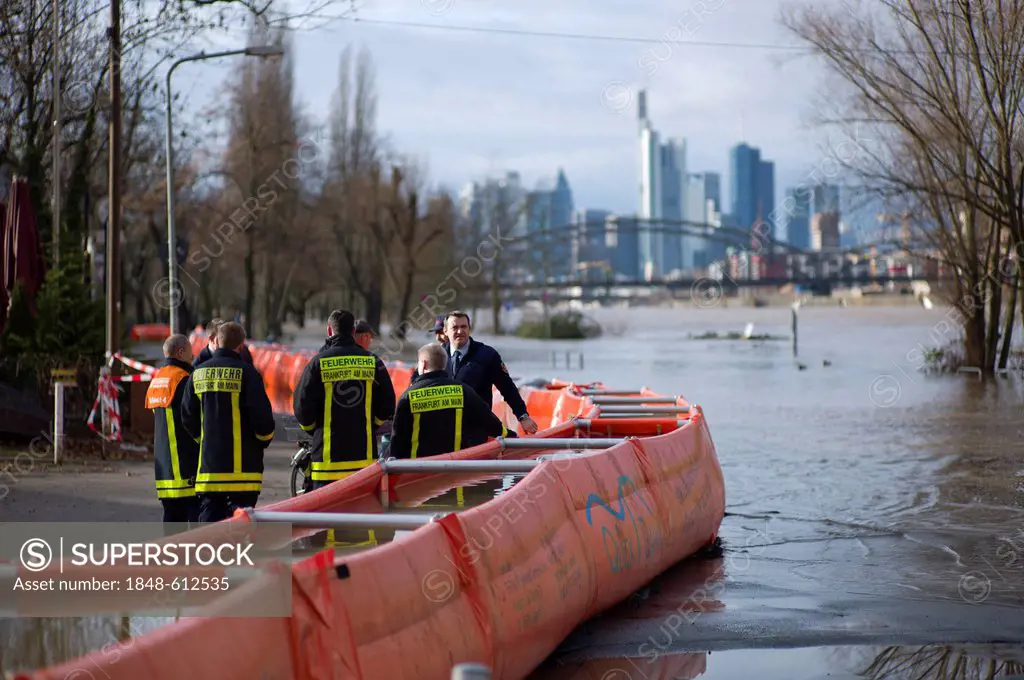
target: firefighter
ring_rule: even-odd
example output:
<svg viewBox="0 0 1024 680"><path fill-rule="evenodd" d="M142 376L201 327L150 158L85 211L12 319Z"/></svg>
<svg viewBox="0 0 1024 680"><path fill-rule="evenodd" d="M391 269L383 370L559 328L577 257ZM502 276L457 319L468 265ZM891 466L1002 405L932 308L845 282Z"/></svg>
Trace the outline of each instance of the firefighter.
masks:
<svg viewBox="0 0 1024 680"><path fill-rule="evenodd" d="M328 338L324 347L306 366L295 390L293 400L293 412L301 428L311 434L311 476L314 490L344 478L371 464L379 451L375 429L393 417L396 397L390 376L382 360L358 345L353 337L354 317L348 310L334 310L328 320Z"/></svg>
<svg viewBox="0 0 1024 680"><path fill-rule="evenodd" d="M397 403L389 456L396 458L414 458L452 452L485 442L487 436L516 436L514 432L509 431L474 390L451 377L446 370L447 353L441 344L431 343L420 348L418 352L418 375Z"/></svg>
<svg viewBox="0 0 1024 680"><path fill-rule="evenodd" d="M357 344L364 349L369 351L373 339L376 335L367 321L363 319L360 319L355 322L353 335Z"/></svg>
<svg viewBox="0 0 1024 680"><path fill-rule="evenodd" d="M201 449L195 487L200 506L199 521L215 522L229 517L235 507L255 507L261 491L264 466L264 451L274 438L275 424L272 407L259 372L238 354L245 341L244 329L235 321L220 324L217 331L218 346L211 358L193 371L183 399L183 422L190 433L199 439Z"/></svg>
<svg viewBox="0 0 1024 680"><path fill-rule="evenodd" d="M209 322L205 328L208 340L207 346L202 349L197 357L194 358L193 368L197 368L211 358L218 345L217 340L217 330L220 325L224 323L224 319L214 318ZM243 344L239 351L240 357L250 364L254 364L254 360L247 346Z"/></svg>
<svg viewBox="0 0 1024 680"><path fill-rule="evenodd" d="M164 360L151 381L146 394L146 408L154 410L154 449L156 490L163 507L163 522L168 523L197 523L199 516L199 506L194 486L199 454L199 445L182 423L182 401L192 370L192 348L187 336L176 334L166 339L163 346Z"/></svg>

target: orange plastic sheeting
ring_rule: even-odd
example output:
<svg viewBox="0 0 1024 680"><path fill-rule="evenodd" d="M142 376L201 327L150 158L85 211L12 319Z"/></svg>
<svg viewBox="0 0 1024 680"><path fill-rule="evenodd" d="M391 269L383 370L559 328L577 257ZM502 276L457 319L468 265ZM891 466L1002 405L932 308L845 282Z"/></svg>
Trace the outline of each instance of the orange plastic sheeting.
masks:
<svg viewBox="0 0 1024 680"><path fill-rule="evenodd" d="M456 554L480 571L488 593L490 623L493 628L492 666L495 678L521 678L551 652L584 617L590 606L595 585L587 547L574 522L571 501L552 462L542 466L492 502L460 513L457 517L463 527L464 539L455 546Z"/></svg>
<svg viewBox="0 0 1024 680"><path fill-rule="evenodd" d="M388 370L391 377L393 386L395 391L396 397L400 397L409 386L411 384L413 369L402 366L389 366Z"/></svg>
<svg viewBox="0 0 1024 680"><path fill-rule="evenodd" d="M489 635L486 624L489 606L481 600L480 580L465 563L458 563L452 553L447 530L438 522L418 530L409 537L351 557L346 563L351 577L334 585L335 601L344 603L351 619L353 640L358 649L359 678L367 680L382 678L442 678L450 676L453 659L471 659L486 662L489 656Z"/></svg>
<svg viewBox="0 0 1024 680"><path fill-rule="evenodd" d="M293 568L293 615L288 619L188 619L139 638L116 660L104 650L60 667L20 678L67 678L75 668L100 668L107 680L268 677L320 680L447 677L453 664L473 660L493 665L496 680L520 679L530 672L582 621L626 597L657 574L697 550L716 534L724 513L723 477L699 408L689 424L661 437L628 441L607 450L542 464L512 489L484 505L445 518L395 542L350 557L340 575L328 550ZM269 506L274 510L324 510L373 505L381 475L377 464L328 488ZM436 459L493 457L498 446L494 442ZM236 595L250 599L262 597L257 588L245 588ZM572 430L570 423L552 430Z"/></svg>
<svg viewBox="0 0 1024 680"><path fill-rule="evenodd" d="M540 430L546 429L550 427L555 408L563 391L543 390L533 389L526 395L524 400L528 411Z"/></svg>

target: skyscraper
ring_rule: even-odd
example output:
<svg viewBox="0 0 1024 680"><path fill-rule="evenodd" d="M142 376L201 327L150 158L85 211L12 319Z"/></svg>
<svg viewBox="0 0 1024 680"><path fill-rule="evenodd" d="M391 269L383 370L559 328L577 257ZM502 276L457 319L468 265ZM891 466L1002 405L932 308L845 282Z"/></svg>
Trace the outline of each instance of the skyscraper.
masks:
<svg viewBox="0 0 1024 680"><path fill-rule="evenodd" d="M758 237L763 243L767 238L774 239L776 226L773 222L775 218L774 213L775 209L774 200L775 193L774 176L774 161L760 160L757 190L757 216L768 225L758 230Z"/></svg>
<svg viewBox="0 0 1024 680"><path fill-rule="evenodd" d="M642 220L655 220L661 218L661 156L657 133L653 129L647 115L646 92L642 89L638 94L638 112L640 155L640 202L638 217ZM663 250L661 235L645 228L639 235L639 246L642 276L648 280L660 274L656 266L657 254Z"/></svg>
<svg viewBox="0 0 1024 680"><path fill-rule="evenodd" d="M778 216L780 223L777 228L785 232L783 240L790 245L805 250L811 249L810 220L811 216L812 192L805 187L787 189L785 200Z"/></svg>
<svg viewBox="0 0 1024 680"><path fill-rule="evenodd" d="M742 142L730 151L730 205L731 213L740 229L753 230L760 219L769 224L769 228L761 232L763 236L773 236L772 214L774 210L774 162L762 159L760 150Z"/></svg>
<svg viewBox="0 0 1024 680"><path fill-rule="evenodd" d="M813 213L841 213L840 206L840 191L838 186L824 183L812 187L811 191L813 194Z"/></svg>
<svg viewBox="0 0 1024 680"><path fill-rule="evenodd" d="M840 244L839 235L839 222L838 213L832 212L826 213L815 213L811 220L811 244L813 250L818 251L825 249L833 249L838 248Z"/></svg>
<svg viewBox="0 0 1024 680"><path fill-rule="evenodd" d="M580 265L590 262L607 261L608 255L606 244L606 222L611 215L610 211L602 210L584 209L576 212L574 216L574 223L576 227L573 240L572 259L575 270L581 270Z"/></svg>
<svg viewBox="0 0 1024 680"><path fill-rule="evenodd" d="M640 234L638 230L636 218L629 216L617 216L613 215L607 219L605 237L605 249L614 275L619 278L629 280L639 280L642 276L640 250Z"/></svg>
<svg viewBox="0 0 1024 680"><path fill-rule="evenodd" d="M684 247L678 223L683 220L686 213L687 183L686 138L674 138L661 142L647 115L646 91L641 91L638 96L640 160L640 203L638 218L646 221L639 236L640 257L643 277L648 279L670 275L682 268ZM660 219L671 224L659 224Z"/></svg>
<svg viewBox="0 0 1024 680"><path fill-rule="evenodd" d="M757 188L759 176L760 156L759 150L742 142L730 151L730 206L731 214L739 228L748 230L753 227L757 216Z"/></svg>
<svg viewBox="0 0 1024 680"><path fill-rule="evenodd" d="M712 173L697 173L688 175L686 207L687 211L685 218L689 231L709 231L713 220L714 214L714 199L709 197L709 182L709 174L711 183L717 182L717 176ZM682 269L686 272L690 272L696 268L706 266L707 258L706 250L707 240L696 235L687 235L682 237L683 253Z"/></svg>
<svg viewBox="0 0 1024 680"><path fill-rule="evenodd" d="M569 274L572 264L573 242L573 216L574 208L572 192L564 171L559 168L554 188L539 187L527 195L526 204L526 231L532 235L546 230L552 232L546 235L534 236L530 242L532 251L546 256L548 274L552 276L560 276Z"/></svg>
<svg viewBox="0 0 1024 680"><path fill-rule="evenodd" d="M683 239L679 232L687 210L687 193L688 175L686 167L686 139L679 138L666 140L661 146L661 196L662 200L661 217L666 222L663 226L664 231L661 241L661 251L656 259L658 273L663 277L683 268Z"/></svg>
<svg viewBox="0 0 1024 680"><path fill-rule="evenodd" d="M704 172L705 195L705 199L713 202L714 211L719 212L722 210L721 197L721 178L719 173L715 172Z"/></svg>

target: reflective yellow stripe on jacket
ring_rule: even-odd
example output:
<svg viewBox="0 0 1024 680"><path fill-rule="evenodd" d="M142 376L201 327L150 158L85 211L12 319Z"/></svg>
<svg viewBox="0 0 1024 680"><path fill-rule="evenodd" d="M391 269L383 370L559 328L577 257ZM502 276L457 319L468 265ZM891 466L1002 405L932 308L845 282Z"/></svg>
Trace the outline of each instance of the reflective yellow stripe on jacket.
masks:
<svg viewBox="0 0 1024 680"><path fill-rule="evenodd" d="M241 427L240 399L243 372L241 368L201 368L196 370L193 376L196 394L199 398L202 405L202 395L213 392L230 393L232 428L232 473L202 473L202 448L200 454L200 471L197 475L195 489L199 493L224 492L260 492L262 487L262 472L243 472L243 463ZM208 372L216 377L206 377Z"/></svg>
<svg viewBox="0 0 1024 680"><path fill-rule="evenodd" d="M195 496L195 489L191 484L191 480L183 479L181 475L179 454L177 445L176 430L174 420L174 414L171 408L164 408L169 442L170 456L173 474L173 480L156 480L157 497L161 499L170 498L182 498Z"/></svg>
<svg viewBox="0 0 1024 680"><path fill-rule="evenodd" d="M322 461L313 461L311 468L311 480L316 481L333 481L342 479L370 465L373 461L373 445L374 425L372 415L372 393L376 370L376 358L372 356L337 356L333 357L322 357L319 361L321 376L324 386L323 447ZM366 460L348 461L332 461L332 415L334 403L334 383L354 380L363 384L364 390L363 396L365 408L366 446Z"/></svg>
<svg viewBox="0 0 1024 680"><path fill-rule="evenodd" d="M411 458L416 458L419 445L420 422L421 414L427 412L453 409L455 413L453 452L461 449L462 423L464 400L463 386L459 385L446 385L435 387L426 387L409 391L408 396L411 411L413 415L413 422L411 438Z"/></svg>

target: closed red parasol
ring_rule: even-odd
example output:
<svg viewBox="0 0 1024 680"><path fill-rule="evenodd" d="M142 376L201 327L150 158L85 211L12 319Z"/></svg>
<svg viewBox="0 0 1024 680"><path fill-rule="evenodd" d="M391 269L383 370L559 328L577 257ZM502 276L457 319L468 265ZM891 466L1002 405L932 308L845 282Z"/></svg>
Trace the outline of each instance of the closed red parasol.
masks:
<svg viewBox="0 0 1024 680"><path fill-rule="evenodd" d="M37 217L31 203L29 186L25 178L14 176L6 212L5 228L3 230L3 251L0 260L0 271L4 293L4 319L8 316L10 302L16 283L20 281L24 285L32 315L36 314L35 297L45 278L45 263L39 237Z"/></svg>

